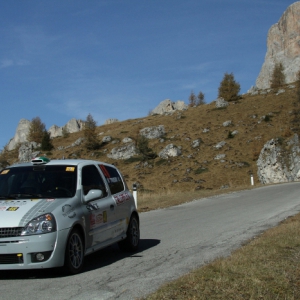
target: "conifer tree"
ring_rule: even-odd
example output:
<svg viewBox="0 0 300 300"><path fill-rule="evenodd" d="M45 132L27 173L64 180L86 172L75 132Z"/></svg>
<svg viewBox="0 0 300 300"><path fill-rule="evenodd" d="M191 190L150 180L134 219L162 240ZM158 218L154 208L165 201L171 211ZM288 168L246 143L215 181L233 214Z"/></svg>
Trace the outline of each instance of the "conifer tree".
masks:
<svg viewBox="0 0 300 300"><path fill-rule="evenodd" d="M229 101L233 101L238 99L239 97L240 88L240 84L235 81L233 73L225 73L223 79L220 84L218 91L218 95L219 99L221 97L225 99L223 100Z"/></svg>
<svg viewBox="0 0 300 300"><path fill-rule="evenodd" d="M200 91L197 97L198 101L197 105L198 103L198 105L202 105L206 103L205 101L205 97L204 93L203 93Z"/></svg>
<svg viewBox="0 0 300 300"><path fill-rule="evenodd" d="M191 93L189 97L189 106L192 107L196 106L196 96L192 90Z"/></svg>
<svg viewBox="0 0 300 300"><path fill-rule="evenodd" d="M276 66L275 67L272 74L271 83L271 88L272 88L276 89L285 84L285 76L283 71L284 69L282 63L278 63L274 65Z"/></svg>
<svg viewBox="0 0 300 300"><path fill-rule="evenodd" d="M142 155L143 156L143 160L154 159L157 157L156 153L150 148L149 147L149 142L147 138L145 136L141 135L140 135L137 140L137 147Z"/></svg>
<svg viewBox="0 0 300 300"><path fill-rule="evenodd" d="M99 148L100 146L100 144L96 135L96 122L93 118L91 114L88 114L88 115L85 122L84 128L85 146L87 150L95 150Z"/></svg>
<svg viewBox="0 0 300 300"><path fill-rule="evenodd" d="M51 140L50 135L50 133L49 133L45 130L43 134L43 137L41 143L41 150L46 151L51 151L54 147Z"/></svg>
<svg viewBox="0 0 300 300"><path fill-rule="evenodd" d="M46 131L46 129L45 125L41 120L39 117L36 117L31 120L31 121L29 129L29 132L27 136L27 140L30 142L32 142L41 143L44 135L44 131Z"/></svg>

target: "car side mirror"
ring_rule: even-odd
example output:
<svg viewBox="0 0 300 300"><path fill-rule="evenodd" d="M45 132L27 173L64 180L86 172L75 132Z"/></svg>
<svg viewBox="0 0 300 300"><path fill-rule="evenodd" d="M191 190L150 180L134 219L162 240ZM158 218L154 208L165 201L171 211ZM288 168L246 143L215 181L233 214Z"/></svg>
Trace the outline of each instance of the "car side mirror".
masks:
<svg viewBox="0 0 300 300"><path fill-rule="evenodd" d="M86 194L88 195L83 196L83 199L85 203L87 203L93 200L95 200L99 199L103 197L103 192L100 190L92 189Z"/></svg>

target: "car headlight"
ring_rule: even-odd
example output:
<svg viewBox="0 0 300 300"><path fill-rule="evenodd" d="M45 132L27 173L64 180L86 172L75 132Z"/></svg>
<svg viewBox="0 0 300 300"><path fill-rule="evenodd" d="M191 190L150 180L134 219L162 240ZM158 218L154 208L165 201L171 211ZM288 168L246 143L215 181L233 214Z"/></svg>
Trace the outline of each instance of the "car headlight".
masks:
<svg viewBox="0 0 300 300"><path fill-rule="evenodd" d="M54 217L52 214L48 213L35 218L28 223L24 228L21 234L22 235L28 235L43 234L52 232L56 231L56 222Z"/></svg>

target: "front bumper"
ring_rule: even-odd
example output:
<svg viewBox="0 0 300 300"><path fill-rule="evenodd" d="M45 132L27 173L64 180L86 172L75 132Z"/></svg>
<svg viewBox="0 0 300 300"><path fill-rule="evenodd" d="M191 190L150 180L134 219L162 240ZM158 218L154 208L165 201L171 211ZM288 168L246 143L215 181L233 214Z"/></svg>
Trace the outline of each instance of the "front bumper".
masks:
<svg viewBox="0 0 300 300"><path fill-rule="evenodd" d="M63 230L55 232L39 235L23 236L19 237L5 238L0 238L0 270L10 270L31 269L50 268L64 266L65 247L68 235L68 230ZM39 261L36 257L39 252L44 256L44 261Z"/></svg>

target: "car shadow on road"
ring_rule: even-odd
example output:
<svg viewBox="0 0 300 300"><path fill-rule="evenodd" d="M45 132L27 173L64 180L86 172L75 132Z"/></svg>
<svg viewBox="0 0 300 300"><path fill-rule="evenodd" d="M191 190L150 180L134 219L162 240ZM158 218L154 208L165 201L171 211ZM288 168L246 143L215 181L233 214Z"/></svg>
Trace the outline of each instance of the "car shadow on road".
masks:
<svg viewBox="0 0 300 300"><path fill-rule="evenodd" d="M122 252L116 244L110 246L104 249L98 251L85 257L84 269L82 273L90 271L101 268L114 263L125 258L132 257L132 258L139 257L143 256L142 252L156 246L160 243L160 240L152 239L140 239L140 243L138 251L133 253L127 252ZM71 276L64 273L61 268L55 268L51 269L47 269L25 270L0 270L0 281L3 280L28 279L42 279L62 277Z"/></svg>

